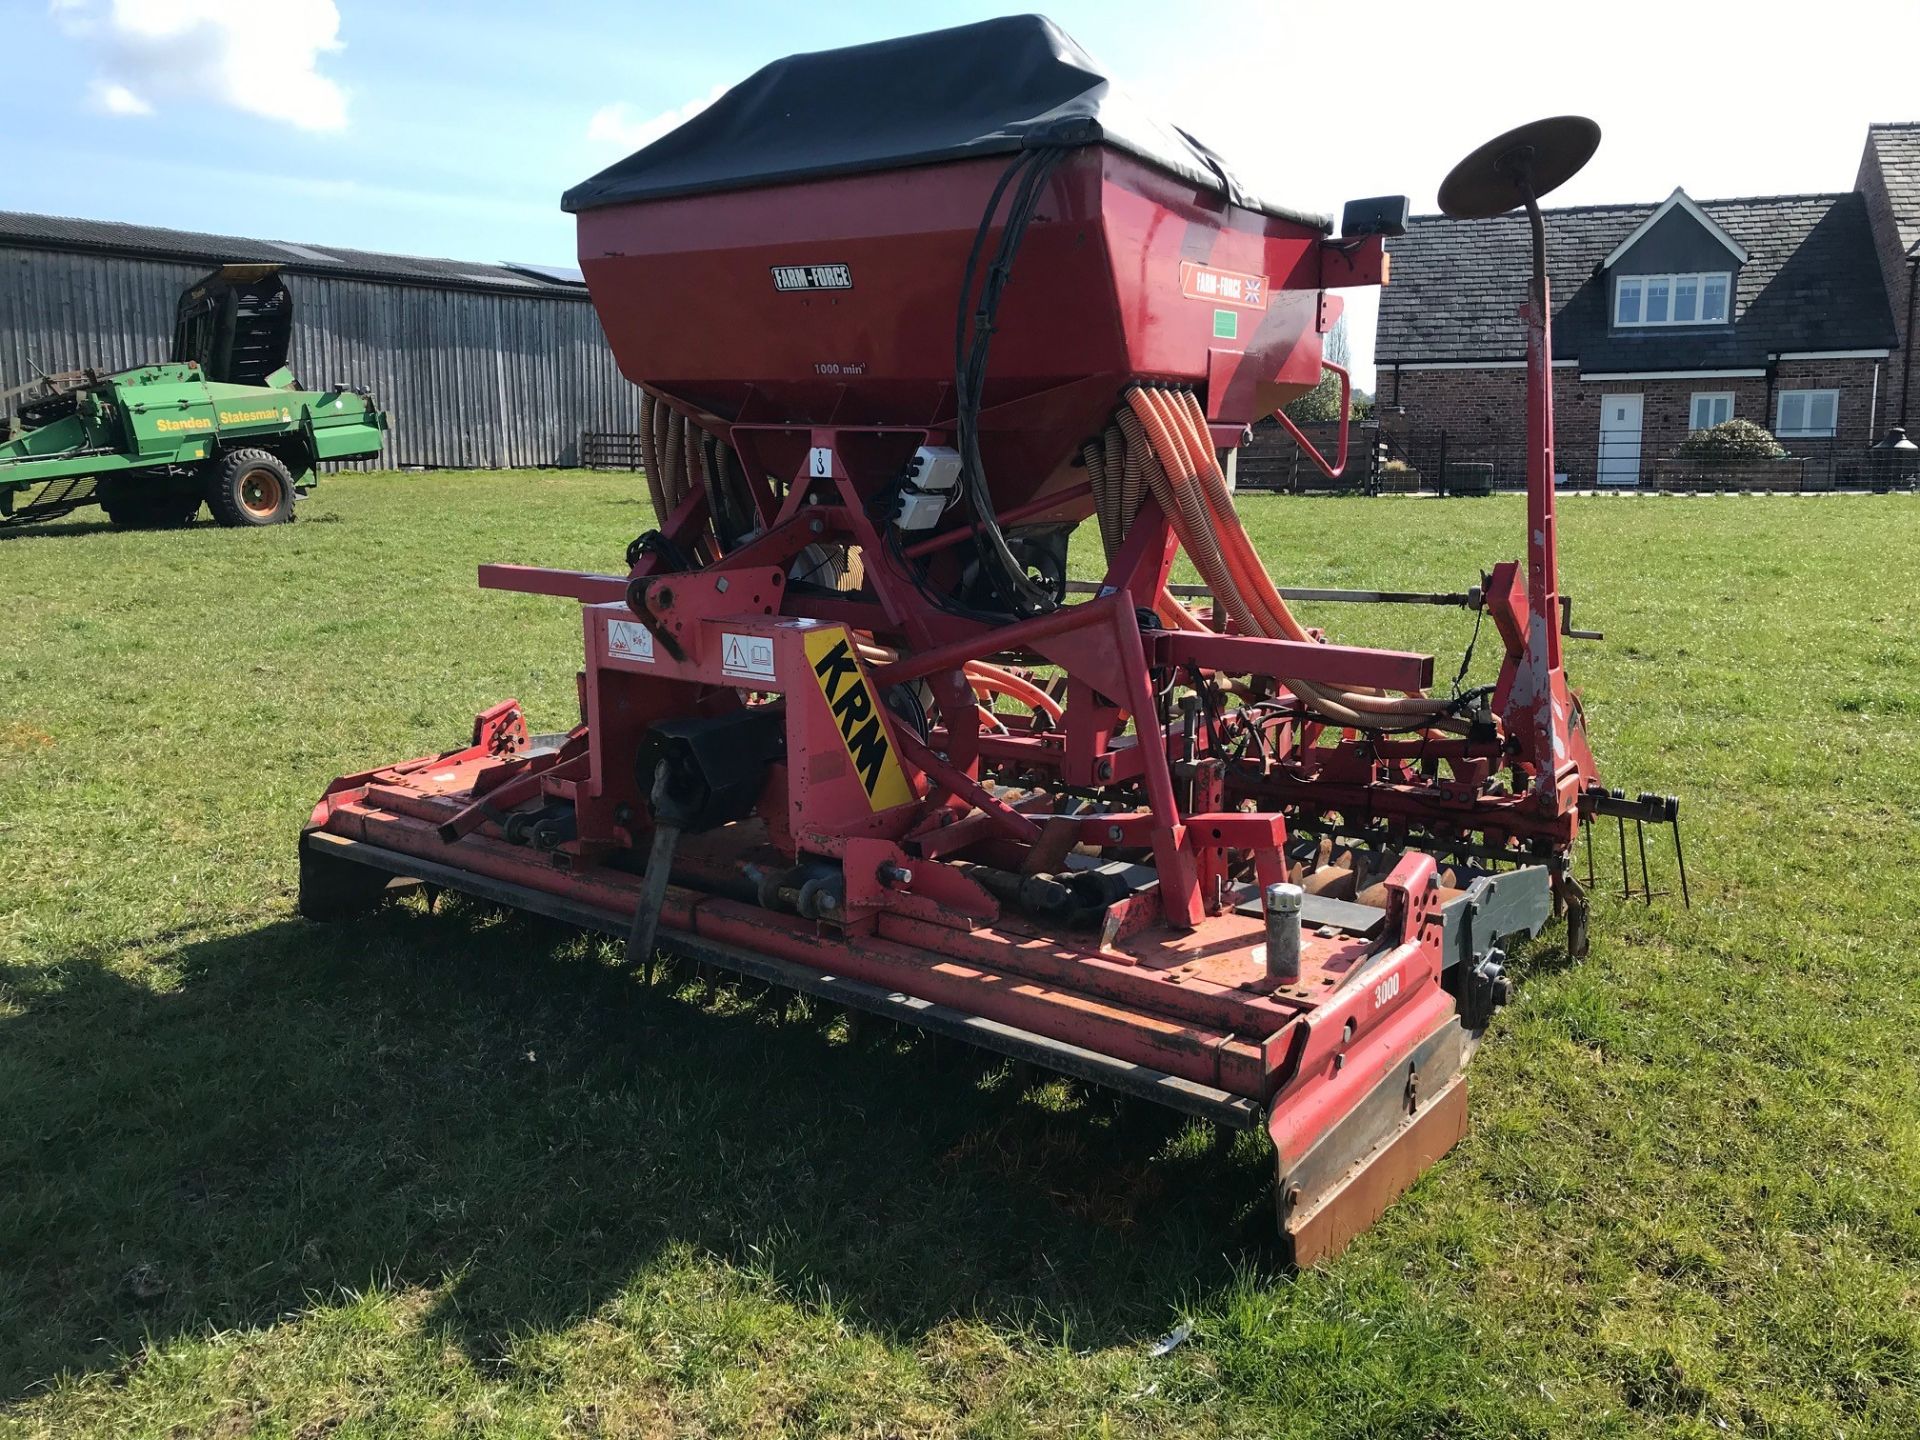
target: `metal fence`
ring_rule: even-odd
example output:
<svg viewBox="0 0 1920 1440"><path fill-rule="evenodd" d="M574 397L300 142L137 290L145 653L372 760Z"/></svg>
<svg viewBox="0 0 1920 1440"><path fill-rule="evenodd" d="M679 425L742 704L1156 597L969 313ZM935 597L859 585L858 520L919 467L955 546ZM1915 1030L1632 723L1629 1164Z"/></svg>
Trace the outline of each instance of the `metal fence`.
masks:
<svg viewBox="0 0 1920 1440"><path fill-rule="evenodd" d="M1260 424L1238 458L1239 489L1295 494L1336 493L1472 495L1524 489L1528 462L1523 430L1488 427L1470 431L1412 430L1365 420L1351 425L1348 466L1338 479L1328 479L1276 424ZM1907 489L1920 487L1920 465L1913 453L1877 450L1862 441L1831 437L1793 437L1781 442L1788 454L1773 460L1698 459L1654 451L1640 436L1603 435L1597 444L1562 442L1556 452L1556 482L1561 488L1679 493L1797 493ZM1324 455L1332 456L1337 444L1337 424L1302 426Z"/></svg>
<svg viewBox="0 0 1920 1440"><path fill-rule="evenodd" d="M1690 457L1646 445L1641 436L1602 434L1597 443L1575 444L1562 441L1555 453L1556 483L1564 488L1587 490L1638 490L1675 493L1718 492L1791 493L1902 488L1915 484L1914 467L1861 441L1836 437L1793 437L1780 442L1787 453L1780 458L1760 460ZM1490 431L1478 434L1432 430L1390 435L1388 451L1432 482L1422 487L1442 494L1524 488L1527 454L1523 433Z"/></svg>
<svg viewBox="0 0 1920 1440"><path fill-rule="evenodd" d="M1362 420L1349 426L1348 462L1338 477L1328 477L1278 425L1263 422L1235 455L1237 490L1291 494L1394 494L1472 495L1525 489L1526 455L1523 435L1505 432L1403 431ZM1557 454L1557 483L1564 488L1681 493L1748 492L1762 493L1910 489L1920 485L1920 463L1911 452L1889 453L1829 437L1789 439L1786 458L1763 461L1696 459L1650 454L1638 441L1600 444L1584 465L1570 459L1570 446ZM624 431L586 431L580 437L580 463L590 468L636 470L641 464L638 434ZM1338 425L1329 421L1299 427L1324 457L1334 459L1338 448Z"/></svg>
<svg viewBox="0 0 1920 1440"><path fill-rule="evenodd" d="M1375 422L1356 422L1350 427L1348 461L1337 479L1327 476L1276 423L1269 421L1253 426L1251 438L1235 453L1236 489L1296 494L1371 493L1380 459L1372 453L1378 446L1379 428ZM1340 429L1336 422L1302 424L1300 428L1322 456L1333 461L1337 456Z"/></svg>
<svg viewBox="0 0 1920 1440"><path fill-rule="evenodd" d="M641 438L637 432L586 431L581 434L579 447L580 465L590 469L617 469L635 471L643 468Z"/></svg>

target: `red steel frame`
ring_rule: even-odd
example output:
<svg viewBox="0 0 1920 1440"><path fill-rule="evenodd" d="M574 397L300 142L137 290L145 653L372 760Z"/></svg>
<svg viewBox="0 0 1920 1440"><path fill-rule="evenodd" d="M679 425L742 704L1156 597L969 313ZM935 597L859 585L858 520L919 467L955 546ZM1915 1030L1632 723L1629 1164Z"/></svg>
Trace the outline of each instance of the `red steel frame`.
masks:
<svg viewBox="0 0 1920 1440"><path fill-rule="evenodd" d="M581 601L584 649L579 724L561 745L529 750L525 719L512 701L479 718L471 747L336 780L312 813L308 836L492 886L626 916L640 901L636 865L653 827L635 758L652 725L772 703L783 709L784 758L770 765L754 816L682 841L660 917L663 943L774 957L807 976L839 976L1105 1057L1215 1096L1217 1113L1259 1117L1279 1152L1283 1224L1303 1260L1337 1248L1464 1127L1463 1046L1440 951L1440 907L1453 896L1420 842L1551 862L1571 845L1593 766L1559 654L1545 305L1529 303L1528 566L1498 566L1485 595L1505 651L1488 722L1471 735L1359 736L1323 726L1273 678L1408 693L1432 685L1428 655L1244 636L1216 616L1207 632L1143 628L1176 558L1173 529L1150 499L1134 520L1094 599L1001 626L929 605L922 584L952 584L972 526L958 522L896 554L869 509L918 446L952 443L948 425L751 419L767 402L744 397L729 420L662 387L654 398L721 439L739 456L759 530L721 555L698 487L660 525L668 546L644 550L627 576L485 565L481 585ZM1266 977L1261 916L1236 909L1240 885L1289 879L1289 819L1306 827L1383 826L1400 844L1378 933L1309 932L1297 981ZM1055 870L1077 845L1148 860L1155 881L1110 904L1096 929L1072 932L1020 912L987 879ZM1007 659L1064 674L1062 724L1009 714L986 730L964 667ZM1162 717L1162 691L1201 677L1246 691L1234 735L1257 740L1257 759L1218 747L1218 727ZM1002 505L1001 523L1076 523L1094 513L1091 487L1056 481L1051 460ZM981 417L984 430L1013 433L1038 410L1085 429L1089 394L1117 394L1112 378L1003 400ZM823 866L845 883L833 914L800 915L742 882ZM845 594L789 584L796 557L815 544L858 550L865 579ZM570 805L575 833L549 852L511 841L508 814ZM1328 253L1285 283L1313 290L1333 266L1378 281L1379 241ZM1208 417L1233 420L1223 395L1255 393L1237 358L1204 361ZM927 686L936 718L923 736L877 699L902 684ZM1375 1109L1387 1116L1341 1144L1356 1153L1329 1171L1315 1153ZM1317 331L1285 355L1288 374L1318 361ZM660 558L672 552L717 557L683 573ZM896 658L858 659L858 643L882 645ZM1105 808L1075 810L1068 798L1105 796Z"/></svg>

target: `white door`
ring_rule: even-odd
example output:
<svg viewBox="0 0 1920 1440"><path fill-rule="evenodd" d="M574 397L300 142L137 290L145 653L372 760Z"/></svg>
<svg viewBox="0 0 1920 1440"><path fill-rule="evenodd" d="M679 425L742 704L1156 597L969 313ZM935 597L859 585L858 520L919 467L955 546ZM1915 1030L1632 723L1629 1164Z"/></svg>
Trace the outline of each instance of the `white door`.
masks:
<svg viewBox="0 0 1920 1440"><path fill-rule="evenodd" d="M1643 397L1638 394L1610 394L1602 396L1599 432L1599 453L1596 477L1598 486L1633 486L1639 484L1640 474Z"/></svg>

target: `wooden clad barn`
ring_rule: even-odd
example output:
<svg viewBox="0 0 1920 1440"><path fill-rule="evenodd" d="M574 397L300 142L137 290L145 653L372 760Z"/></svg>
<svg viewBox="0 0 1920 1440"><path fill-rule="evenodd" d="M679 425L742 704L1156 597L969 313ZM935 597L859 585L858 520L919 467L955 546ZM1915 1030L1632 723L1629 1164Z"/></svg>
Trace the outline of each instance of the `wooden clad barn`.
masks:
<svg viewBox="0 0 1920 1440"><path fill-rule="evenodd" d="M286 279L295 303L292 368L302 383L319 388L337 382L369 389L392 418L389 445L377 465L462 468L578 465L582 432L637 431L639 392L621 376L577 272L541 266L479 264L0 211L0 390L35 375L90 367L108 372L168 358L180 289L221 263L273 263Z"/></svg>

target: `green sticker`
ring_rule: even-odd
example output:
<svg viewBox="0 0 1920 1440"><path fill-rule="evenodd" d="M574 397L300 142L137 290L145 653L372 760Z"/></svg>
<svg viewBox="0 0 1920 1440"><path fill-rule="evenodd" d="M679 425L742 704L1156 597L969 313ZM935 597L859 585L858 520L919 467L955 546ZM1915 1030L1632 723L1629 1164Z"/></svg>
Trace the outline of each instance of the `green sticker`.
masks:
<svg viewBox="0 0 1920 1440"><path fill-rule="evenodd" d="M1215 338L1237 339L1237 312L1224 309L1216 309L1213 313L1213 334Z"/></svg>

